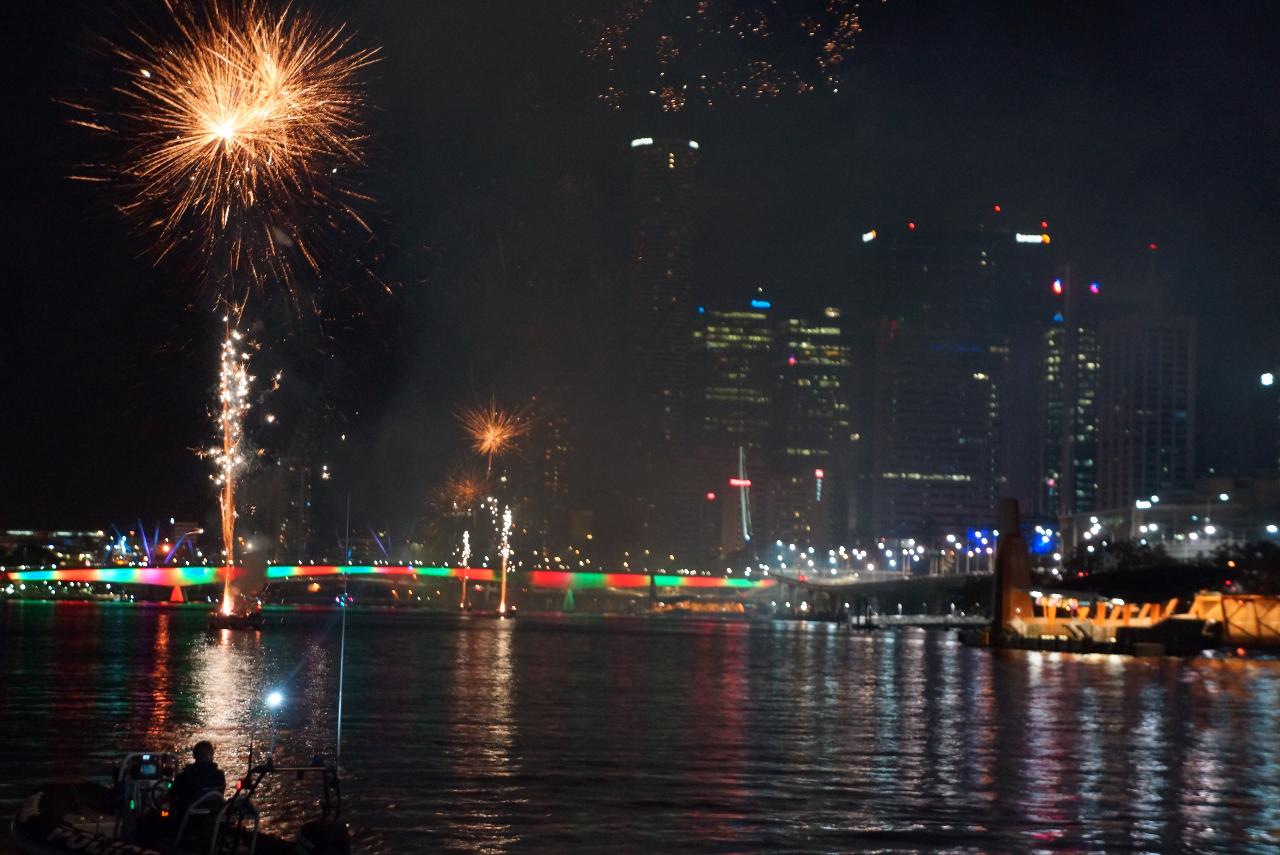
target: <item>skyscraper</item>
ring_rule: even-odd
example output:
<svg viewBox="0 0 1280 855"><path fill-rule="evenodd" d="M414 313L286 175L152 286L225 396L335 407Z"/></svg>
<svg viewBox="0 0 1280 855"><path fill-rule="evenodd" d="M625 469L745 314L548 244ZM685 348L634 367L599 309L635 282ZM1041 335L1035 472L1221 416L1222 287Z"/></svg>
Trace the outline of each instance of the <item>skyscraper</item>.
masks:
<svg viewBox="0 0 1280 855"><path fill-rule="evenodd" d="M1014 494L1030 505L1038 486L1038 394L1032 367L1041 344L1030 332L1039 319L1045 293L1053 277L1055 249L1046 220L1018 219L994 204L971 224L953 225L910 220L861 234L854 285L873 315L886 319L868 334L874 337L874 354L865 364L858 385L866 404L855 407L855 431L861 435L856 525L863 535L929 537L992 522L997 496ZM1022 355L1011 371L1011 354L1016 345Z"/></svg>
<svg viewBox="0 0 1280 855"><path fill-rule="evenodd" d="M842 535L847 525L847 479L849 463L848 449L851 425L849 395L851 356L839 308L827 307L818 320L796 317L782 318L776 332L777 371L776 444L772 454L766 495L768 532L771 537L828 546L834 536Z"/></svg>
<svg viewBox="0 0 1280 855"><path fill-rule="evenodd" d="M850 405L847 398L850 351L841 323L841 310L829 306L818 321L795 317L783 319L778 328L776 349L779 357L779 431L779 457L806 465L826 463L847 442L850 426Z"/></svg>
<svg viewBox="0 0 1280 855"><path fill-rule="evenodd" d="M1006 479L1002 464L1006 439L1002 429L1002 385L1010 353L1006 344L989 334L958 325L890 321L881 326L876 343L870 461L870 530L880 535L931 537L989 522Z"/></svg>
<svg viewBox="0 0 1280 855"><path fill-rule="evenodd" d="M1193 318L1153 315L1109 322L1103 325L1101 353L1102 363L1098 509L1126 508L1136 500L1191 485L1194 476L1196 324Z"/></svg>
<svg viewBox="0 0 1280 855"><path fill-rule="evenodd" d="M635 327L636 381L643 400L641 418L646 440L670 448L686 444L689 388L689 357L695 318L691 264L694 196L699 150L696 141L644 137L631 140L633 218L631 259Z"/></svg>
<svg viewBox="0 0 1280 855"><path fill-rule="evenodd" d="M572 454L571 427L566 411L567 389L555 386L536 398L531 427L522 456L510 465L520 471L515 481L524 487L523 501L519 510L522 526L528 531L531 540L543 549L560 550L568 543L570 507L569 498L569 464Z"/></svg>
<svg viewBox="0 0 1280 855"><path fill-rule="evenodd" d="M1069 268L1064 268L1049 289L1055 298L1055 307L1048 326L1041 331L1040 369L1041 409L1040 423L1043 433L1041 444L1040 495L1042 512L1062 517L1094 509L1098 484L1099 398L1102 359L1097 304L1101 290L1100 283L1077 281Z"/></svg>
<svg viewBox="0 0 1280 855"><path fill-rule="evenodd" d="M306 457L283 456L256 473L254 478L246 484L243 493L246 499L245 528L260 535L266 540L267 557L274 561L285 563L302 561L306 557L311 525L311 469Z"/></svg>
<svg viewBox="0 0 1280 855"><path fill-rule="evenodd" d="M698 546L699 484L683 459L690 445L690 361L696 313L691 269L694 205L699 149L697 141L640 137L629 142L632 183L631 341L639 447L642 532L639 545L678 555L671 566L680 566Z"/></svg>
<svg viewBox="0 0 1280 855"><path fill-rule="evenodd" d="M770 444L776 376L773 330L770 315L771 303L758 292L754 297L733 308L699 307L700 324L693 334L699 378L695 416L699 444L735 449L740 446L750 451L753 459L757 459L760 451Z"/></svg>

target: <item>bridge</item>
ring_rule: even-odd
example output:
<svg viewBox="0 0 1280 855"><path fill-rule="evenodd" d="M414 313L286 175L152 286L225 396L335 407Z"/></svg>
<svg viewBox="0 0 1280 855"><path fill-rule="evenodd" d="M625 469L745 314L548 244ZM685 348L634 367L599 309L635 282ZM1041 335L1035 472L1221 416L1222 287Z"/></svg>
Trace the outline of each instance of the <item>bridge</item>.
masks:
<svg viewBox="0 0 1280 855"><path fill-rule="evenodd" d="M872 611L880 613L877 622L888 623L883 616L892 615L901 608L904 614L915 616L949 616L955 613L983 612L990 608L992 577L989 573L929 576L877 573L864 573L855 578L849 576L833 577L775 571L771 577L775 580L778 611L785 614L831 620L842 619L847 615L865 616Z"/></svg>
<svg viewBox="0 0 1280 855"><path fill-rule="evenodd" d="M629 589L655 587L749 592L774 585L772 578L718 577L671 574L588 572L542 570L527 570L512 574L523 586L551 590ZM223 584L225 567L164 566L160 567L99 567L10 570L3 576L14 582L65 582L184 587ZM449 578L478 583L498 581L498 571L491 568L464 568L441 566L398 565L268 565L265 574L266 582L332 577ZM246 575L245 567L232 567L232 580Z"/></svg>

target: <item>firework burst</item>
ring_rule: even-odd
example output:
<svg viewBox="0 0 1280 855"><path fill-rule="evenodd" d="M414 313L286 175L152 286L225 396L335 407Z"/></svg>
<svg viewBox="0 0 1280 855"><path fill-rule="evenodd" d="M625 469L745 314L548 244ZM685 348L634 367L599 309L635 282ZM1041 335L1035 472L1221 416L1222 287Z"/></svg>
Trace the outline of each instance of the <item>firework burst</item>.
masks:
<svg viewBox="0 0 1280 855"><path fill-rule="evenodd" d="M474 452L486 458L487 472L491 472L493 460L513 450L517 441L531 430L532 422L525 407L509 411L500 409L492 397L488 404L465 408L458 413L458 419L469 438Z"/></svg>
<svg viewBox="0 0 1280 855"><path fill-rule="evenodd" d="M837 93L843 67L861 30L857 0L621 0L612 16L582 20L587 39L586 58L606 69L610 81L598 98L611 109L652 103L664 112L679 112L694 106L709 108L736 101L767 101L793 94L800 95L823 89Z"/></svg>
<svg viewBox="0 0 1280 855"><path fill-rule="evenodd" d="M126 77L114 90L125 103L108 121L81 106L78 122L92 129L117 133L130 142L129 154L116 175L130 191L124 209L153 234L158 258L182 248L204 265L203 273L218 284L221 297L242 306L251 288L260 288L268 281L280 282L297 305L295 266L300 262L318 271L318 235L349 220L369 229L353 205L364 196L344 183L348 170L362 163L364 138L358 116L364 99L358 73L375 61L375 51L354 49L342 28L330 29L293 5L274 10L261 1L192 3L165 0L172 20L169 37L151 37L135 31L131 46L113 47Z"/></svg>
<svg viewBox="0 0 1280 855"><path fill-rule="evenodd" d="M486 493L486 481L482 474L476 473L464 468L460 468L449 474L439 493L438 504L445 512L453 514L469 513Z"/></svg>

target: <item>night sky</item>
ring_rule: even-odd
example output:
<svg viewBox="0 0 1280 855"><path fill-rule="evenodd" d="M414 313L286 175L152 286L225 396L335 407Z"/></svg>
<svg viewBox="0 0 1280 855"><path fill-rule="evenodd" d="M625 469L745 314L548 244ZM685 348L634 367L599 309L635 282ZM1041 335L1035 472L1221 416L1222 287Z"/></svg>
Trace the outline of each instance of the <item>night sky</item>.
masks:
<svg viewBox="0 0 1280 855"><path fill-rule="evenodd" d="M322 514L351 499L353 523L403 527L419 516L441 473L464 453L451 413L491 392L511 401L549 390L574 423L581 471L607 473L615 445L607 440L623 401L612 371L623 339L627 206L626 143L632 136L684 132L701 141L703 164L697 252L698 286L715 296L763 285L782 308L850 287L850 248L865 229L906 220L967 222L993 203L1026 222L1048 219L1058 248L1105 279L1107 294L1193 313L1201 319L1200 469L1239 470L1253 465L1257 375L1280 360L1274 277L1280 266L1280 100L1277 96L1280 8L1273 3L1056 3L895 1L865 4L862 34L837 95L825 93L657 120L640 111L609 113L595 100L603 70L586 62L575 4L454 0L328 2L333 20L349 20L362 44L382 46L382 59L368 76L373 244L354 247L393 292L361 279L320 317L290 318L264 307L255 334L286 374L286 394L264 405L281 423L254 436L265 448L284 449L306 411L336 476L316 491ZM56 98L76 97L111 77L89 47L95 35L119 32L129 11L69 0L62 3L7 2L0 15L5 73L0 277L6 302L0 316L0 528L98 526L140 518L206 519L216 506L206 464L191 453L208 442L218 327L176 264L151 264L145 241L118 216L109 190L65 179L100 143L71 125ZM1156 289L1146 284L1149 242L1158 242Z"/></svg>

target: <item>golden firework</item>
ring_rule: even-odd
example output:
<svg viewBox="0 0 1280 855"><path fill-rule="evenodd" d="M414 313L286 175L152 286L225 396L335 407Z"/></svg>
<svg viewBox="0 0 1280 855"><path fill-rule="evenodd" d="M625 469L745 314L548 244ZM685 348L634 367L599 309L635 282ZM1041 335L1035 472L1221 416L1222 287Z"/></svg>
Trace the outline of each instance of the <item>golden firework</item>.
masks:
<svg viewBox="0 0 1280 855"><path fill-rule="evenodd" d="M458 419L471 441L473 451L486 458L490 471L494 459L512 450L517 440L528 433L532 424L525 409L501 410L492 397L487 404L466 408L459 412Z"/></svg>
<svg viewBox="0 0 1280 855"><path fill-rule="evenodd" d="M298 259L317 269L316 231L346 217L368 228L352 205L360 194L342 185L343 172L362 162L364 138L358 117L364 98L357 74L375 60L375 51L354 49L342 28L328 28L293 5L274 10L260 1L191 3L166 0L173 24L169 38L154 38L135 33L134 45L114 48L128 76L115 90L127 103L112 123L91 115L79 122L93 129L118 131L132 144L122 172L133 196L123 207L154 232L160 258L179 247L194 248L208 275L224 284L224 297L243 303L243 293L226 293L226 284L244 282L257 286L274 277L295 296L293 266Z"/></svg>
<svg viewBox="0 0 1280 855"><path fill-rule="evenodd" d="M594 4L608 12L585 16L580 22L587 39L584 55L607 71L608 81L598 98L613 111L632 105L653 104L666 113L697 107L712 109L725 103L753 101L767 102L790 95L805 95L821 89L838 93L842 73L862 27L857 0L622 0L613 4Z"/></svg>
<svg viewBox="0 0 1280 855"><path fill-rule="evenodd" d="M440 492L440 504L446 511L455 512L470 510L484 496L486 489L486 480L482 475L460 467L448 476Z"/></svg>

